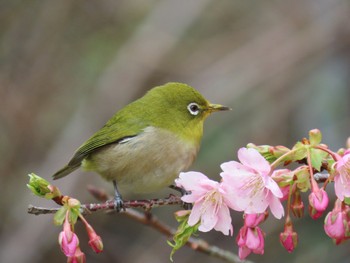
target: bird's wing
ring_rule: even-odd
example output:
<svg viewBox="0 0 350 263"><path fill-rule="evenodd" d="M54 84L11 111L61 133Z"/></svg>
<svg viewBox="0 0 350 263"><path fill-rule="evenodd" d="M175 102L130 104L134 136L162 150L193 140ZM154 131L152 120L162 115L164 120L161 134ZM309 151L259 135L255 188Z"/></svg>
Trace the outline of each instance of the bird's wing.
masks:
<svg viewBox="0 0 350 263"><path fill-rule="evenodd" d="M96 150L102 147L113 143L117 143L122 141L127 138L130 138L136 136L144 130L147 126L144 121L135 119L129 120L117 120L115 119L110 121L85 142L84 144L80 146L73 157L68 164L68 166L74 166L81 163L83 159Z"/></svg>
<svg viewBox="0 0 350 263"><path fill-rule="evenodd" d="M123 117L117 114L109 121L98 131L83 144L77 150L72 158L67 165L62 168L53 175L53 179L58 179L63 177L69 174L78 168L83 160L85 158L96 150L102 147L110 144L115 143L121 142L127 138L130 138L136 136L142 132L149 124L144 119L135 118L135 116L131 117L132 113L131 111L130 113Z"/></svg>

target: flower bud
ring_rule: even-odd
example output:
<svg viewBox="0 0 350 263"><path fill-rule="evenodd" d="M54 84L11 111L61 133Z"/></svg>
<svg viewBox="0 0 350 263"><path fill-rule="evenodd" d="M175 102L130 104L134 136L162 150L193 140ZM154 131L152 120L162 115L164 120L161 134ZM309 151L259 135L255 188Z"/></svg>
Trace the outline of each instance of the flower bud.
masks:
<svg viewBox="0 0 350 263"><path fill-rule="evenodd" d="M345 235L348 230L348 223L344 212L335 212L333 211L328 213L325 219L324 228L325 231L328 236L335 240L336 244L340 243L345 239Z"/></svg>
<svg viewBox="0 0 350 263"><path fill-rule="evenodd" d="M89 237L89 241L88 243L90 247L95 251L93 252L99 253L103 251L103 243L101 237L97 235L95 231L91 225L87 222L85 218L81 215L80 218L85 225L87 233Z"/></svg>
<svg viewBox="0 0 350 263"><path fill-rule="evenodd" d="M266 211L265 213L255 214L244 214L244 222L245 226L252 228L257 226L261 223L265 221L268 216L268 214Z"/></svg>
<svg viewBox="0 0 350 263"><path fill-rule="evenodd" d="M325 189L318 189L309 194L309 213L312 218L315 219L319 218L326 209L329 201L327 193L323 190Z"/></svg>
<svg viewBox="0 0 350 263"><path fill-rule="evenodd" d="M59 243L62 251L67 257L72 256L74 255L77 248L79 244L79 241L77 235L74 233L73 232L69 233L63 231L59 233L58 241Z"/></svg>
<svg viewBox="0 0 350 263"><path fill-rule="evenodd" d="M95 237L91 237L88 243L91 248L93 249L95 253L101 253L103 250L103 243L101 237L97 235L93 236Z"/></svg>
<svg viewBox="0 0 350 263"><path fill-rule="evenodd" d="M244 259L252 252L256 254L264 254L264 234L260 228L258 227L251 228L246 226L243 226L240 230L239 234L237 237L237 244L239 247L239 257L242 261Z"/></svg>
<svg viewBox="0 0 350 263"><path fill-rule="evenodd" d="M298 241L298 237L297 233L291 230L289 230L285 228L284 232L280 233L280 242L289 253L294 252L292 251L296 248Z"/></svg>
<svg viewBox="0 0 350 263"><path fill-rule="evenodd" d="M349 227L348 206L343 204L342 200L337 199L334 206L333 210L327 214L327 215L324 222L324 229L327 235L332 238L335 242L336 244L340 244L343 241L348 238L349 234Z"/></svg>
<svg viewBox="0 0 350 263"><path fill-rule="evenodd" d="M43 198L51 199L55 197L60 195L59 191L56 187L50 186L49 182L33 173L32 173L28 175L30 178L29 182L26 186L36 195Z"/></svg>
<svg viewBox="0 0 350 263"><path fill-rule="evenodd" d="M320 144L320 143L322 139L322 134L319 129L314 129L309 131L309 140L311 145L316 145Z"/></svg>

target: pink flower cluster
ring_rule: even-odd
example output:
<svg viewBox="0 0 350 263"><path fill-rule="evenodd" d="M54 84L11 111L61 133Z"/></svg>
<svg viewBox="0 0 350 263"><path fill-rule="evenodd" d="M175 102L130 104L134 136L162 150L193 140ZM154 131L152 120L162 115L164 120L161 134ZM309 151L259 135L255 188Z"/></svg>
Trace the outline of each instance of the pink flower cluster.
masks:
<svg viewBox="0 0 350 263"><path fill-rule="evenodd" d="M244 214L244 226L241 228L237 237L237 245L239 246L239 250L238 254L240 259L244 259L251 253L260 254L264 254L264 234L258 225L263 222L267 217L267 213L261 214Z"/></svg>
<svg viewBox="0 0 350 263"><path fill-rule="evenodd" d="M63 225L63 231L59 235L58 241L60 245L62 251L67 258L67 263L85 263L86 259L85 255L81 250L79 246L79 240L77 235L72 231L73 227L69 220L69 212L71 211L67 210L65 219ZM96 233L92 226L87 222L83 216L79 216L85 225L89 238L89 246L95 251L93 252L99 253L103 251L103 246L102 239Z"/></svg>
<svg viewBox="0 0 350 263"><path fill-rule="evenodd" d="M62 251L65 255L67 258L67 262L70 263L81 263L86 262L85 254L80 250L79 244L79 240L76 234L72 231L72 227L70 223L69 222L69 213L67 210L66 217L66 218L63 224L63 230L59 235L58 241L60 245Z"/></svg>
<svg viewBox="0 0 350 263"><path fill-rule="evenodd" d="M214 229L226 235L233 235L233 227L229 209L244 212L244 223L236 239L239 250L239 258L244 259L251 253L264 254L264 233L258 225L266 219L268 208L277 219L284 217L284 209L280 201L288 200L288 207L284 230L280 235L280 241L287 251L291 252L296 248L298 241L298 235L294 230L289 211L293 213L298 219L304 215L304 204L299 193L311 190L309 197L309 215L314 219L320 218L328 206L329 199L325 188L326 184L320 188L314 178L311 157L311 153L305 150L308 160L308 164L299 167L293 171L286 169L275 169L255 148L241 148L238 152L239 162L232 161L221 164L221 182L213 181L203 174L198 172L191 172L181 173L176 181L176 185L183 188L190 193L185 195L181 198L185 202L194 204L188 220L188 225L193 226L199 223L199 231L207 232ZM319 147L321 153L330 153L336 161L334 165L334 173L335 191L338 198L332 211L326 216L324 228L326 233L338 244L349 238L350 234L350 207L344 202L345 198L350 198L350 149L341 156L331 152L326 148ZM281 155L286 154L288 148L280 148L284 151Z"/></svg>
<svg viewBox="0 0 350 263"><path fill-rule="evenodd" d="M225 235L232 234L233 230L229 208L238 211L243 211L246 215L246 222L250 222L251 217L256 217L256 214L263 214L269 208L274 216L279 219L284 215L284 210L280 200L284 196L276 182L271 177L271 168L268 162L254 149L241 148L238 152L238 157L240 162L233 161L222 164L221 167L223 171L221 174L222 179L220 183L212 180L203 174L198 172L191 172L181 173L179 177L176 181L177 186L181 187L190 193L182 197L183 202L193 203L193 208L188 221L189 226L193 226L200 222L199 230L205 232L209 231L213 229L220 231ZM240 255L244 258L251 252L262 254L264 246L263 232L256 224L246 224L241 230L237 241L240 248ZM262 220L254 218L254 222L261 222Z"/></svg>

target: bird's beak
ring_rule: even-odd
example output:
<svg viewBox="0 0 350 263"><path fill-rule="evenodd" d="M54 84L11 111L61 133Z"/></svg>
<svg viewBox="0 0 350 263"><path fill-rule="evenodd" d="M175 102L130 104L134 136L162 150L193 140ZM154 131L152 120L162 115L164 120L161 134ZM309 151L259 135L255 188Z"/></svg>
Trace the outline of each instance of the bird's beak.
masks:
<svg viewBox="0 0 350 263"><path fill-rule="evenodd" d="M223 111L232 110L231 108L218 104L209 104L208 110L210 113L219 111Z"/></svg>

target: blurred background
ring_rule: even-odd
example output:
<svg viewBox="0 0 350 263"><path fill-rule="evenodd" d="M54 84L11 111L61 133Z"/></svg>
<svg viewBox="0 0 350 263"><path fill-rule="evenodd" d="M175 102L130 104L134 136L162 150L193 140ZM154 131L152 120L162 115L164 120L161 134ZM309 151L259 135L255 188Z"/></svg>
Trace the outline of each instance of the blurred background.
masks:
<svg viewBox="0 0 350 263"><path fill-rule="evenodd" d="M35 216L25 213L29 204L53 207L53 203L35 197L26 189L27 173L34 172L50 181L52 174L70 159L75 149L97 130L120 108L142 95L152 87L170 81L185 82L195 87L211 101L231 106L233 111L213 115L207 120L201 150L196 163L191 167L217 180L221 162L236 159L237 150L248 143L292 146L298 140L307 136L310 129L320 128L325 142L334 150L344 147L350 132L350 2L344 0L246 1L182 0L173 1L113 0L59 0L7 1L1 0L0 5L0 181L1 188L0 211L0 262L66 262L58 246L57 237L62 228L54 226L50 215ZM105 251L97 256L87 246L87 237L80 223L77 228L82 249L86 253L88 262L168 262L171 249L166 243L166 237L121 215L108 215L96 213L87 218L103 238ZM258 262L347 262L350 256L350 242L336 247L323 231L323 218L315 222L307 217L294 220L300 243L294 253L288 254L279 243L279 234L283 229L283 220L278 221L271 217L261 226L266 233L265 255L261 256L252 255L248 259ZM79 171L55 183L65 194L73 196L84 202L95 202L86 190L86 184L92 184L112 192L112 187L94 174ZM174 255L175 262L220 262L185 247ZM200 237L223 248L238 253L234 238L213 233L200 233ZM177 207L154 209L155 214L174 228L177 224L172 216ZM241 215L234 212L235 235L242 224ZM148 197L164 197L172 191L165 190Z"/></svg>

